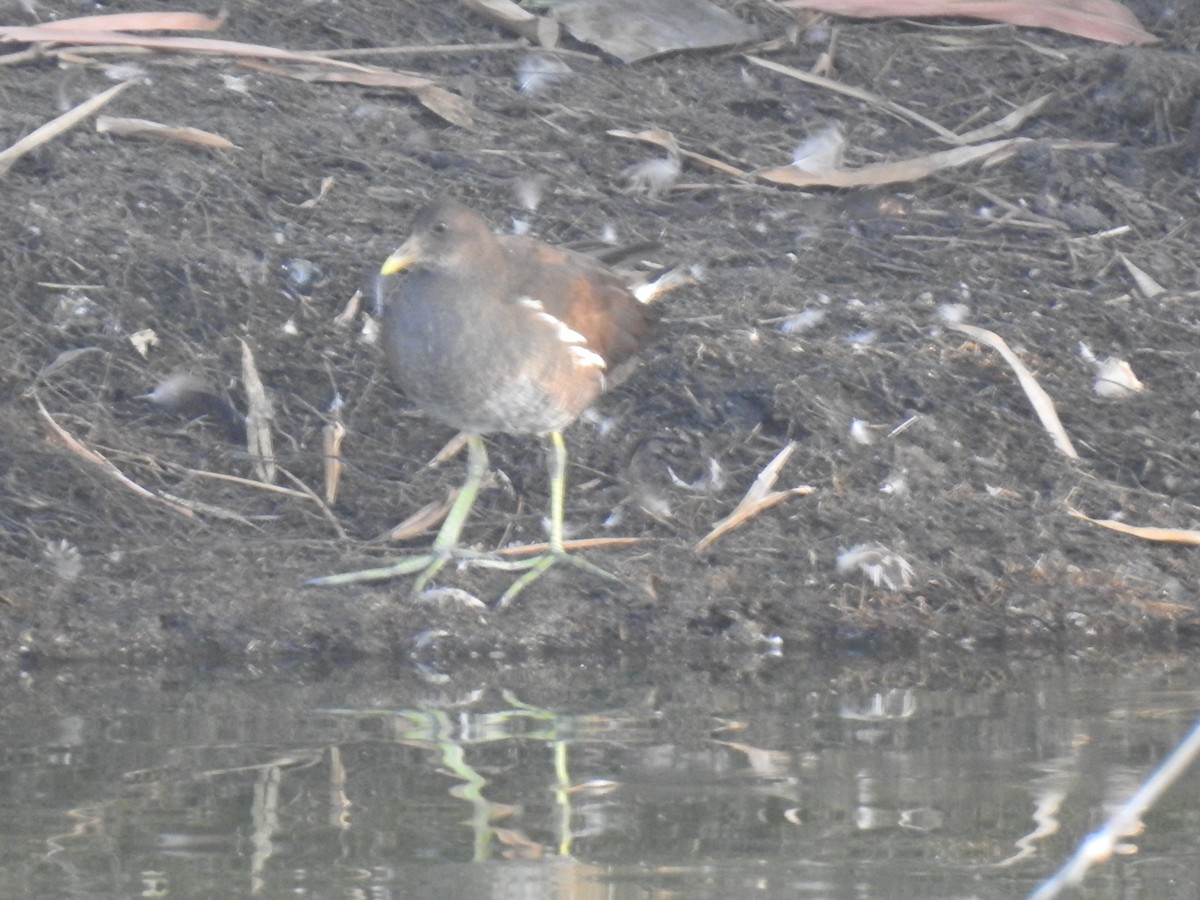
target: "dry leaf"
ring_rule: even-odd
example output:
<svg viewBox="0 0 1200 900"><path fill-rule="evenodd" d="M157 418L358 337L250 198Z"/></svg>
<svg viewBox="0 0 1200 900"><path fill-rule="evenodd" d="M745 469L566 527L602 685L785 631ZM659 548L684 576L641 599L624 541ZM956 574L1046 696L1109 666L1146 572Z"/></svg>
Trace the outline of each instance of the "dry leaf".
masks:
<svg viewBox="0 0 1200 900"><path fill-rule="evenodd" d="M427 504L416 511L391 529L386 535L386 539L390 541L401 541L416 537L430 530L443 520L450 510L459 493L459 489L451 489L444 501L440 502L435 501Z"/></svg>
<svg viewBox="0 0 1200 900"><path fill-rule="evenodd" d="M785 446L759 474L746 494L731 514L715 524L712 530L695 547L696 552L703 552L724 534L738 527L759 513L770 508L790 496L812 493L814 488L807 486L800 486L782 491L772 490L782 468L795 450L796 444L792 442Z"/></svg>
<svg viewBox="0 0 1200 900"><path fill-rule="evenodd" d="M159 30L206 31L216 30L224 24L225 15L213 17L191 12L141 12L75 17L41 24L36 27L49 31L71 31L76 30L119 31L123 32Z"/></svg>
<svg viewBox="0 0 1200 900"><path fill-rule="evenodd" d="M270 64L253 59L241 59L240 64L245 67L270 74L311 83L342 83L373 87L388 87L411 91L424 106L444 119L463 128L473 127L472 108L468 101L422 77L403 72L375 67L357 66L349 70L330 71L319 67L291 67ZM339 61L329 60L333 64Z"/></svg>
<svg viewBox="0 0 1200 900"><path fill-rule="evenodd" d="M463 5L497 24L514 32L544 48L556 47L559 35L559 23L551 18L538 16L522 8L511 0L459 0Z"/></svg>
<svg viewBox="0 0 1200 900"><path fill-rule="evenodd" d="M985 159L1008 150L1013 144L1028 142L1026 138L1011 138L969 147L959 147L907 160L874 164L852 169L842 169L812 173L794 165L762 170L753 174L768 182L798 187L826 186L835 187L853 187L878 185L919 180L944 169L958 167L979 159Z"/></svg>
<svg viewBox="0 0 1200 900"><path fill-rule="evenodd" d="M362 290L356 290L354 294L348 300L344 308L333 320L333 324L338 327L346 327L350 325L357 316L361 306L362 296Z"/></svg>
<svg viewBox="0 0 1200 900"><path fill-rule="evenodd" d="M242 372L247 398L246 428L248 453L253 461L256 476L266 483L274 483L276 479L276 468L270 424L273 414L251 350L248 344L242 339Z"/></svg>
<svg viewBox="0 0 1200 900"><path fill-rule="evenodd" d="M100 133L110 133L124 137L135 137L187 143L214 149L241 149L226 138L210 132L187 126L172 126L143 119L121 117L99 116L96 122L96 130Z"/></svg>
<svg viewBox="0 0 1200 900"><path fill-rule="evenodd" d="M1133 526L1113 519L1094 519L1077 510L1068 508L1068 514L1108 529L1141 538L1145 540L1157 542L1172 542L1200 546L1200 531L1183 529L1141 526Z"/></svg>
<svg viewBox="0 0 1200 900"><path fill-rule="evenodd" d="M957 135L954 144L959 145L969 145L996 138L1009 133L1019 127L1031 117L1035 115L1053 98L1054 94L1046 94L1019 107L995 122L985 126Z"/></svg>
<svg viewBox="0 0 1200 900"><path fill-rule="evenodd" d="M309 209L314 207L322 201L326 197L336 181L335 176L327 176L322 179L320 186L318 195L308 199L299 204L298 209ZM362 292L358 292L360 296Z"/></svg>
<svg viewBox="0 0 1200 900"><path fill-rule="evenodd" d="M947 324L949 329L963 333L997 351L1015 372L1021 385L1045 429L1049 432L1060 452L1073 459L1079 458L1058 416L1053 400L1038 383L1030 371L1000 336L988 330L961 323Z"/></svg>
<svg viewBox="0 0 1200 900"><path fill-rule="evenodd" d="M332 79L368 85L397 87L412 91L426 108L461 127L471 127L470 105L462 98L419 76L326 57L319 54L291 51L266 45L197 37L135 35L94 26L88 28L68 27L68 21L53 29L44 25L11 27L0 27L0 42L35 42L58 44L131 46L154 50L165 50L230 56L244 59L267 59L315 65L355 74L357 78Z"/></svg>
<svg viewBox="0 0 1200 900"><path fill-rule="evenodd" d="M468 436L466 432L459 432L449 440L427 464L428 467L433 468L446 462L456 456L467 444Z"/></svg>
<svg viewBox="0 0 1200 900"><path fill-rule="evenodd" d="M341 446L346 435L347 431L339 417L324 427L323 434L324 484L324 499L327 504L332 505L336 503L338 497L341 475L344 467L341 455Z"/></svg>
<svg viewBox="0 0 1200 900"><path fill-rule="evenodd" d="M1158 38L1144 30L1135 16L1124 6L1114 0L784 0L778 5L795 9L813 10L858 18L955 16L996 21L1026 27L1045 28L1099 41L1117 44L1145 44L1157 42Z"/></svg>
<svg viewBox="0 0 1200 900"><path fill-rule="evenodd" d="M672 51L726 46L758 40L759 30L706 0L574 0L556 5L554 16L578 40L596 46L627 64Z"/></svg>

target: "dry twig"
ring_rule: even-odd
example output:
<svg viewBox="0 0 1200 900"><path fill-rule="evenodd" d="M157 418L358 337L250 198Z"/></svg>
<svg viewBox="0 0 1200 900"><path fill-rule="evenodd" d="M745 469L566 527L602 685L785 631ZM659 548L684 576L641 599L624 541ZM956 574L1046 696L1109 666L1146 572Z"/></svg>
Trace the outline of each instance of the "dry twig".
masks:
<svg viewBox="0 0 1200 900"><path fill-rule="evenodd" d="M57 422L46 409L36 392L31 394L38 407L39 413L67 448L86 461L99 467L102 472L144 498L157 501L173 511L188 518L194 518L195 513L184 505L164 497L135 482L118 469L112 462L96 451L84 445Z"/></svg>
<svg viewBox="0 0 1200 900"><path fill-rule="evenodd" d="M8 148L0 152L0 179L4 176L11 167L19 158L55 138L76 125L92 113L101 108L129 86L133 82L124 82L96 95L65 113L41 126Z"/></svg>

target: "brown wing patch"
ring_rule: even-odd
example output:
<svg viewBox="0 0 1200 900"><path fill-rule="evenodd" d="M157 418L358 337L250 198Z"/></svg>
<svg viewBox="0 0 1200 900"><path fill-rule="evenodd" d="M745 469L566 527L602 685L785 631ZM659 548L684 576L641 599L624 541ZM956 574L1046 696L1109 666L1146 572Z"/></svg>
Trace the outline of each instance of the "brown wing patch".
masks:
<svg viewBox="0 0 1200 900"><path fill-rule="evenodd" d="M594 259L585 255L563 250L526 238L507 236L501 239L515 284L510 287L510 295L537 299L547 312L584 337L590 350L600 355L610 367L615 367L635 354L651 329L652 322L647 310L612 271Z"/></svg>

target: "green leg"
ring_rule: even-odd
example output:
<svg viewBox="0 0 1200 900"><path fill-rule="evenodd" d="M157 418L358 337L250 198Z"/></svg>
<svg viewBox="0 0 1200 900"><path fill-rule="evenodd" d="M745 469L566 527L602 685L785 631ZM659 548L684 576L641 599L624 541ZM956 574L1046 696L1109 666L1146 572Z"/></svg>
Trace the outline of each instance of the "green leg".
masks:
<svg viewBox="0 0 1200 900"><path fill-rule="evenodd" d="M498 600L497 609L506 606L529 585L557 563L566 562L603 578L618 580L614 575L582 558L568 554L563 542L563 523L566 482L567 451L560 432L551 432L550 437L550 511L549 548L547 552L529 559L514 561L460 548L458 542L487 472L488 462L485 444L479 435L468 436L467 478L428 553L402 558L382 567L313 578L305 583L310 585L329 586L385 580L404 575L419 573L413 587L413 594L420 593L451 559L460 559L472 564L522 573Z"/></svg>
<svg viewBox="0 0 1200 900"><path fill-rule="evenodd" d="M549 456L550 505L549 552L510 566L515 569L527 569L504 593L496 606L502 608L512 601L521 591L556 563L567 562L607 579L618 580L615 576L601 568L581 558L569 555L563 546L563 521L566 484L567 450L561 433L556 431L549 434L551 449ZM484 565L491 565L491 561L480 561Z"/></svg>
<svg viewBox="0 0 1200 900"><path fill-rule="evenodd" d="M488 468L488 457L483 439L478 434L470 434L467 440L468 454L467 477L431 548L432 560L417 579L413 587L414 594L422 591L429 582L459 550L458 545L459 538L475 502Z"/></svg>
<svg viewBox="0 0 1200 900"><path fill-rule="evenodd" d="M468 451L467 478L434 541L429 552L399 559L385 566L313 578L306 581L306 585L329 586L384 580L420 572L412 591L418 594L451 558L475 559L481 555L458 547L458 542L487 472L488 462L485 444L480 436L471 433L467 441Z"/></svg>

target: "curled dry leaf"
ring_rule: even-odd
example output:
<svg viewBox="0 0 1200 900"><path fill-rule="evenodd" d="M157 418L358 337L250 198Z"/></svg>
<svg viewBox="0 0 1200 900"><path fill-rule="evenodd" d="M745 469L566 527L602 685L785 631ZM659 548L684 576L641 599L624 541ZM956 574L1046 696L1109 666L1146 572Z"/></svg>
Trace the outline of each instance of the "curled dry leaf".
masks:
<svg viewBox="0 0 1200 900"><path fill-rule="evenodd" d="M246 428L248 453L254 461L255 475L265 482L274 483L276 479L276 468L271 431L272 410L256 366L253 351L243 339L242 343L242 372L247 398Z"/></svg>
<svg viewBox="0 0 1200 900"><path fill-rule="evenodd" d="M324 426L322 437L323 441L324 473L324 498L326 503L330 505L335 504L338 498L341 475L344 467L341 452L341 446L347 433L346 429L340 418Z"/></svg>

